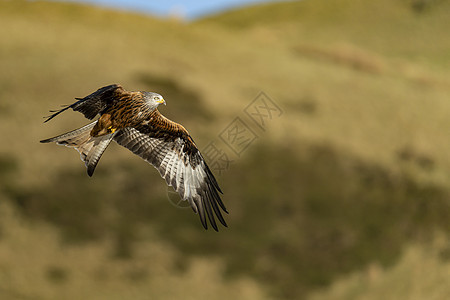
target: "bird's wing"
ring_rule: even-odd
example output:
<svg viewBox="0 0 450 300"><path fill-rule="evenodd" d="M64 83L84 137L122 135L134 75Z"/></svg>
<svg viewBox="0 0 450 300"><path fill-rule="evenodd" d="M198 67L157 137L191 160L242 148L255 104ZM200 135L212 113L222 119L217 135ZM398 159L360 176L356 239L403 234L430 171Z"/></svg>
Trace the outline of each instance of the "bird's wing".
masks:
<svg viewBox="0 0 450 300"><path fill-rule="evenodd" d="M45 118L48 118L44 121L47 122L59 114L68 109L71 108L75 111L81 112L86 118L91 119L95 118L96 115L99 114L115 101L119 100L130 92L125 91L122 86L117 84L106 86L99 89L93 93L83 98L76 98L76 102L70 105L65 106L62 110L49 111L53 113L53 114Z"/></svg>
<svg viewBox="0 0 450 300"><path fill-rule="evenodd" d="M136 127L129 127L119 130L115 135L114 140L154 166L165 180L169 186L173 186L183 200L188 200L194 212L199 214L203 227L208 229L206 217L217 232L215 217L225 226L227 226L220 210L227 211L219 195L222 191L191 137L184 127L167 119L156 110L153 115Z"/></svg>

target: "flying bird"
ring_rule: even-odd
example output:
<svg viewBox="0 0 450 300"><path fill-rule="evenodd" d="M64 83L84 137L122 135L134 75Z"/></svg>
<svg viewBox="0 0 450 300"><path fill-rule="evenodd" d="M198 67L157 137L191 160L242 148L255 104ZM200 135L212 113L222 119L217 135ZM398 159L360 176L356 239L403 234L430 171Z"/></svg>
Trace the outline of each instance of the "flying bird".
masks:
<svg viewBox="0 0 450 300"><path fill-rule="evenodd" d="M78 151L87 168L88 175L92 176L101 156L112 140L136 154L154 166L169 186L173 186L183 200L188 201L194 212L198 214L204 228L208 229L207 218L213 228L218 231L215 217L227 228L227 225L222 215L221 211L228 213L220 197L221 190L215 178L189 133L183 126L168 119L161 114L157 108L160 104L166 104L164 98L157 93L140 91L136 92L126 91L121 85L113 84L99 89L93 93L83 98L76 98L76 102L59 110L51 111L52 115L46 117L45 123L70 108L74 111L80 112L88 119L92 120L98 115L98 119L80 128L39 142L44 143L55 142L59 145L71 146Z"/></svg>

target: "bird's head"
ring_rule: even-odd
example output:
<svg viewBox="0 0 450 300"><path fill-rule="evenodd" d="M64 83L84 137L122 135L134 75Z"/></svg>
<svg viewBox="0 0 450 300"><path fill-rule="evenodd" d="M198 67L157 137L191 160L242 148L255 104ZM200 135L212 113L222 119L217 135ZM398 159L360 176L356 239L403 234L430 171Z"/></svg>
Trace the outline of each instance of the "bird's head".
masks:
<svg viewBox="0 0 450 300"><path fill-rule="evenodd" d="M152 107L152 109L156 108L161 104L167 105L163 97L159 94L152 92L143 92L144 96L144 98L146 101L148 105Z"/></svg>

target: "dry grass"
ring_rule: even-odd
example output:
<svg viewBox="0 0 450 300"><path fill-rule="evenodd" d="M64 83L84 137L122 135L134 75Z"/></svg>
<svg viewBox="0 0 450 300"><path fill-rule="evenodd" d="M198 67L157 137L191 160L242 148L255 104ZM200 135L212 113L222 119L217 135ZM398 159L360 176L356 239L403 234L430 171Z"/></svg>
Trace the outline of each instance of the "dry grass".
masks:
<svg viewBox="0 0 450 300"><path fill-rule="evenodd" d="M31 224L18 215L12 207L3 201L0 205L1 213L2 242L0 246L0 295L2 299L152 299L226 299L242 297L246 299L266 299L264 288L252 279L243 277L235 280L223 279L223 263L219 258L213 259L197 258L179 262L179 250L161 240L154 233L146 232L151 240L139 244L132 260L112 260L110 251L111 247L109 239L90 245L68 246L61 245L56 230L43 224Z"/></svg>
<svg viewBox="0 0 450 300"><path fill-rule="evenodd" d="M330 50L316 47L309 45L302 45L294 48L295 52L302 56L314 58L343 65L360 71L377 74L382 73L386 68L385 62L380 58L376 56L347 45L337 46L334 47Z"/></svg>
<svg viewBox="0 0 450 300"><path fill-rule="evenodd" d="M402 257L393 267L386 269L376 264L372 264L364 270L345 277L334 283L331 287L324 291L317 292L308 299L312 300L329 299L344 299L348 300L353 299L362 299L366 300L377 299L408 299L412 300L429 299L442 300L447 298L450 293L450 264L449 257L450 251L448 239L441 235L428 245L411 245L406 248Z"/></svg>
<svg viewBox="0 0 450 300"><path fill-rule="evenodd" d="M2 221L2 294L58 299L65 290L67 298L108 296L145 298L148 294L178 296L187 288L191 296L206 297L212 295L262 297L267 293L286 298L298 298L339 278L371 265L415 267L411 258L396 263L404 246L426 241L435 231L448 229L448 190L450 186L450 140L447 133L450 127L449 76L448 1L417 14L407 1L338 0L335 5L323 0L263 5L188 24L78 5L33 1L0 1L0 128L4 129L0 151L0 193L14 207L2 206L0 212L11 215ZM284 111L282 117L272 120L265 131L252 127L260 138L240 157L230 155L234 162L230 170L219 177L230 212L230 228L216 235L203 232L192 212L175 210L166 202L164 182L154 170L124 149L112 146L104 155L93 179L84 178L85 171L74 150L41 144L37 141L87 123L80 114L68 113L46 125L41 122L48 111L115 81L132 90L152 90L164 94L168 104L161 112L188 128L201 149L218 135L237 115L249 121L243 110L260 91L266 92ZM361 293L376 293L368 283ZM204 280L212 278L214 282L204 289ZM447 269L434 265L439 275ZM432 270L435 259L426 264ZM389 279L390 271L381 271Z"/></svg>

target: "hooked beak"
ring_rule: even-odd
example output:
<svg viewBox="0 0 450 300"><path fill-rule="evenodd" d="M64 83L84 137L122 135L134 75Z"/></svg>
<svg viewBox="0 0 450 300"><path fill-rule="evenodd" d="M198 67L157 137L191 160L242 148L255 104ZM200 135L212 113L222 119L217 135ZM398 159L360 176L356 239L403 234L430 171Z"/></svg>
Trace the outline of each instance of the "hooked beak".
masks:
<svg viewBox="0 0 450 300"><path fill-rule="evenodd" d="M166 103L164 99L162 97L161 99L156 102L156 103L161 104L167 105L166 104Z"/></svg>

